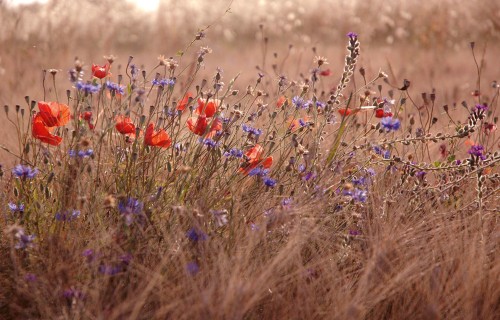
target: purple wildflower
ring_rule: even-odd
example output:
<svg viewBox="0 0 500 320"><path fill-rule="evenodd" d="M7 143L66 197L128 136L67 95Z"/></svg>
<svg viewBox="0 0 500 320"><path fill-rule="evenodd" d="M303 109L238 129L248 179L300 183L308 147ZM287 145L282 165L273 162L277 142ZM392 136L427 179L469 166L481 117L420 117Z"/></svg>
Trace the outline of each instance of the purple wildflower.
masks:
<svg viewBox="0 0 500 320"><path fill-rule="evenodd" d="M122 95L124 95L124 86L119 85L118 83L114 83L110 81L106 81L106 88L113 92L118 93Z"/></svg>
<svg viewBox="0 0 500 320"><path fill-rule="evenodd" d="M262 130L260 129L255 128L245 125L247 124L243 124L241 125L244 132L250 133L255 135L256 136L260 136L262 134Z"/></svg>
<svg viewBox="0 0 500 320"><path fill-rule="evenodd" d="M473 156L477 156L475 157L482 159L480 160L485 160L486 158L483 153L484 149L484 147L480 145L474 145L468 150L468 154L472 155Z"/></svg>
<svg viewBox="0 0 500 320"><path fill-rule="evenodd" d="M171 78L166 78L164 79L153 79L152 81L152 85L163 86L168 86L172 87L175 85L176 81L175 79Z"/></svg>
<svg viewBox="0 0 500 320"><path fill-rule="evenodd" d="M143 208L143 204L137 199L130 197L126 199L122 199L118 204L118 211L124 216L126 221L126 225L131 225L134 219L134 218L140 216L142 212Z"/></svg>
<svg viewBox="0 0 500 320"><path fill-rule="evenodd" d="M199 241L203 241L207 240L208 236L202 231L198 229L193 227L194 228L191 228L187 231L186 235L189 240L195 243L196 243Z"/></svg>
<svg viewBox="0 0 500 320"><path fill-rule="evenodd" d="M13 174L19 178L25 179L29 179L33 178L38 174L38 170L37 168L33 168L19 164L15 166L15 167L12 171Z"/></svg>
<svg viewBox="0 0 500 320"><path fill-rule="evenodd" d="M23 213L25 208L24 204L15 205L17 204L10 202L8 203L9 209L10 209L12 213L17 213L15 212Z"/></svg>
<svg viewBox="0 0 500 320"><path fill-rule="evenodd" d="M367 191L360 189L356 188L352 190L344 190L343 194L351 197L351 199L357 202L365 202L367 199Z"/></svg>
<svg viewBox="0 0 500 320"><path fill-rule="evenodd" d="M59 212L55 214L55 219L58 221L72 221L79 217L79 216L81 212L78 210L73 210L71 211L67 211Z"/></svg>
<svg viewBox="0 0 500 320"><path fill-rule="evenodd" d="M187 263L186 267L186 271L191 275L193 276L197 274L198 273L200 269L198 264L196 262L192 261L188 263Z"/></svg>
<svg viewBox="0 0 500 320"><path fill-rule="evenodd" d="M292 98L292 104L298 109L302 108L307 107L305 100L299 96L296 96Z"/></svg>
<svg viewBox="0 0 500 320"><path fill-rule="evenodd" d="M24 278L27 282L35 282L37 279L36 275L31 273L29 273L25 275Z"/></svg>
<svg viewBox="0 0 500 320"><path fill-rule="evenodd" d="M84 83L80 81L76 83L75 86L77 90L85 93L86 94L91 94L99 92L101 85L99 84L94 84L90 82Z"/></svg>
<svg viewBox="0 0 500 320"><path fill-rule="evenodd" d="M223 156L229 157L242 158L244 153L242 150L234 148L233 148L223 154L225 155Z"/></svg>
<svg viewBox="0 0 500 320"><path fill-rule="evenodd" d="M394 119L391 117L384 117L380 122L383 128L388 132L393 131L397 131L400 127L400 120L396 119Z"/></svg>
<svg viewBox="0 0 500 320"><path fill-rule="evenodd" d="M277 181L276 180L266 176L263 180L265 185L272 188L276 185Z"/></svg>
<svg viewBox="0 0 500 320"><path fill-rule="evenodd" d="M479 111L483 111L483 112L487 110L488 109L488 105L486 104L476 104L475 107L475 109Z"/></svg>
<svg viewBox="0 0 500 320"><path fill-rule="evenodd" d="M350 38L350 40L354 40L358 38L358 34L353 32L348 32L346 36Z"/></svg>
<svg viewBox="0 0 500 320"><path fill-rule="evenodd" d="M214 148L218 147L219 143L213 140L213 139L208 138L202 139L204 138L199 138L199 142L205 145L209 148Z"/></svg>
<svg viewBox="0 0 500 320"><path fill-rule="evenodd" d="M14 235L17 240L18 238L18 242L15 246L16 249L25 249L30 247L33 246L33 242L36 236L32 235L27 235L25 234L23 229L19 228Z"/></svg>

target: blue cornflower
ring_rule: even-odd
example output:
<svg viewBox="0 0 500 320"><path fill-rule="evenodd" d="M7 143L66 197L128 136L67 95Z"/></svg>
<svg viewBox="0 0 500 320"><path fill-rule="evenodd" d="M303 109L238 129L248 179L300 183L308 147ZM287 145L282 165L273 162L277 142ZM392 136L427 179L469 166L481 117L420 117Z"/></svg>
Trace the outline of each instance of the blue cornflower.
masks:
<svg viewBox="0 0 500 320"><path fill-rule="evenodd" d="M33 178L38 174L38 170L37 168L33 168L19 164L17 165L16 165L12 171L13 174L19 178L25 179L29 179Z"/></svg>
<svg viewBox="0 0 500 320"><path fill-rule="evenodd" d="M255 128L245 125L247 124L243 124L241 125L244 132L245 132L251 133L257 136L260 136L262 134L262 130L260 129Z"/></svg>
<svg viewBox="0 0 500 320"><path fill-rule="evenodd" d="M168 86L173 87L175 84L175 79L170 78L167 78L163 79L153 79L152 82L153 85L162 86Z"/></svg>
<svg viewBox="0 0 500 320"><path fill-rule="evenodd" d="M292 104L298 109L302 108L307 107L305 100L299 96L294 96L292 99Z"/></svg>
<svg viewBox="0 0 500 320"><path fill-rule="evenodd" d="M31 273L27 273L24 278L27 282L33 282L37 281L37 278L35 274Z"/></svg>
<svg viewBox="0 0 500 320"><path fill-rule="evenodd" d="M234 148L233 148L223 154L225 155L223 156L229 157L242 158L244 153L242 150Z"/></svg>
<svg viewBox="0 0 500 320"><path fill-rule="evenodd" d="M316 176L316 174L312 171L311 171L307 173L302 177L302 180L307 181L308 181L315 178Z"/></svg>
<svg viewBox="0 0 500 320"><path fill-rule="evenodd" d="M362 177L358 178L355 177L352 179L352 183L355 185L359 185L366 186L368 182L368 179L366 177Z"/></svg>
<svg viewBox="0 0 500 320"><path fill-rule="evenodd" d="M203 241L207 240L208 236L202 231L198 229L193 227L194 228L190 228L187 232L186 235L189 240L193 242Z"/></svg>
<svg viewBox="0 0 500 320"><path fill-rule="evenodd" d="M133 79L135 79L137 75L139 70L135 64L131 64L129 68L130 68L130 72Z"/></svg>
<svg viewBox="0 0 500 320"><path fill-rule="evenodd" d="M293 199L290 197L291 198L287 198L283 199L281 203L283 207L287 207L292 203Z"/></svg>
<svg viewBox="0 0 500 320"><path fill-rule="evenodd" d="M106 88L110 90L110 91L114 91L122 95L124 94L124 86L119 85L118 83L114 83L110 81L106 81Z"/></svg>
<svg viewBox="0 0 500 320"><path fill-rule="evenodd" d="M346 36L350 38L350 40L354 40L357 39L358 35L359 34L352 32L348 32Z"/></svg>
<svg viewBox="0 0 500 320"><path fill-rule="evenodd" d="M64 297L69 300L78 299L83 299L84 297L84 293L79 290L72 288L70 289L68 289L63 292L63 297Z"/></svg>
<svg viewBox="0 0 500 320"><path fill-rule="evenodd" d="M91 249L87 249L83 251L82 256L84 256L89 264L91 262L94 260L95 256L94 251Z"/></svg>
<svg viewBox="0 0 500 320"><path fill-rule="evenodd" d="M196 262L192 261L192 262L187 263L186 267L186 271L191 275L193 276L197 274L198 273L200 269L198 264Z"/></svg>
<svg viewBox="0 0 500 320"><path fill-rule="evenodd" d="M391 117L384 117L383 119L382 117L381 123L382 127L388 132L393 131L397 131L400 127L400 120L396 119L394 119Z"/></svg>
<svg viewBox="0 0 500 320"><path fill-rule="evenodd" d="M316 107L323 109L325 108L326 104L318 100L317 102L316 100Z"/></svg>
<svg viewBox="0 0 500 320"><path fill-rule="evenodd" d="M78 156L80 158L84 158L91 157L93 154L93 150L91 149L87 149L89 150L80 150L77 152L74 150L70 150L69 149L68 154L70 157L74 157Z"/></svg>
<svg viewBox="0 0 500 320"><path fill-rule="evenodd" d="M354 236L356 236L361 235L361 231L355 230L349 230L349 235Z"/></svg>
<svg viewBox="0 0 500 320"><path fill-rule="evenodd" d="M356 188L352 190L344 190L343 194L347 196L350 196L354 201L361 202L365 202L367 199L367 192L368 191Z"/></svg>
<svg viewBox="0 0 500 320"><path fill-rule="evenodd" d="M486 158L483 153L484 149L484 147L480 145L474 145L468 150L468 154L475 156L481 159L481 160L485 160Z"/></svg>
<svg viewBox="0 0 500 320"><path fill-rule="evenodd" d="M208 138L202 139L204 138L199 138L199 142L205 145L209 148L214 148L218 147L219 143L213 140L213 139Z"/></svg>
<svg viewBox="0 0 500 320"><path fill-rule="evenodd" d="M122 267L118 265L117 266L113 265L100 265L98 269L98 270L101 274L108 275L112 276L117 274L121 272L122 271Z"/></svg>
<svg viewBox="0 0 500 320"><path fill-rule="evenodd" d="M272 188L276 185L277 181L276 180L266 176L263 180L265 185Z"/></svg>
<svg viewBox="0 0 500 320"><path fill-rule="evenodd" d="M91 94L99 92L101 85L99 84L94 84L90 82L84 83L80 81L76 83L75 86L78 91L81 91L87 94Z"/></svg>
<svg viewBox="0 0 500 320"><path fill-rule="evenodd" d="M78 210L73 210L71 211L67 211L59 212L55 214L55 219L58 221L69 221L67 222L74 220L79 217L79 216L81 212Z"/></svg>
<svg viewBox="0 0 500 320"><path fill-rule="evenodd" d="M24 204L15 205L17 204L10 202L9 201L8 205L12 213L17 213L15 212L23 213L25 208Z"/></svg>
<svg viewBox="0 0 500 320"><path fill-rule="evenodd" d="M125 218L127 226L128 225L130 225L133 221L135 216L139 216L142 212L143 208L143 204L137 199L130 197L129 198L123 199L118 203L118 210Z"/></svg>
<svg viewBox="0 0 500 320"><path fill-rule="evenodd" d="M254 168L248 172L248 176L261 176L261 177L265 176L269 173L269 169L264 169L260 167L255 167L257 168Z"/></svg>
<svg viewBox="0 0 500 320"><path fill-rule="evenodd" d="M25 249L29 247L33 246L33 242L36 236L32 235L26 235L23 228L18 228L15 234L15 238L18 239L18 243L15 246L16 249Z"/></svg>

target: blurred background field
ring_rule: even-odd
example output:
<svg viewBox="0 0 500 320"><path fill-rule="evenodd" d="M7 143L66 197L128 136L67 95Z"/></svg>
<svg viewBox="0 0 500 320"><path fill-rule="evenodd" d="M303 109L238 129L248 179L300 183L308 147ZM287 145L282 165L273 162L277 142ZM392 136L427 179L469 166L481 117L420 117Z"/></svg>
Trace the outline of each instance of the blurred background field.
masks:
<svg viewBox="0 0 500 320"><path fill-rule="evenodd" d="M343 66L344 40L346 32L353 31L359 33L362 46L359 67L365 67L368 75L376 74L380 68L389 75L389 83L399 87L405 78L413 82L410 92L417 100L421 93L437 90L437 105L458 103L469 97L477 82L476 69L469 45L474 40L477 44L478 61L484 57L482 75L485 86L490 84L498 70L493 64L499 55L500 23L500 3L495 1L466 1L454 0L432 1L392 1L311 0L306 2L297 0L279 1L200 1L190 0L128 1L92 0L72 1L54 0L31 3L13 0L0 2L0 75L2 82L0 89L0 104L12 106L23 104L26 94L35 100L42 100L42 69L61 69L57 78L59 91L63 92L69 88L67 73L77 56L83 63L88 75L92 63L104 63L103 55L113 54L118 57L117 64L126 64L129 55L135 56L134 63L148 70L155 66L159 55L174 56L188 44L199 30L209 26L205 38L195 44L209 46L215 54L206 60L204 73L208 76L219 66L225 71L225 77L230 78L241 72L237 87L244 88L257 76L256 65L262 66L264 53L264 38L268 38L267 55L268 67L274 63L280 65L280 72L293 79L299 79L300 73L312 67L313 49L330 60L332 88L337 82ZM15 130L4 124L0 129L4 144L11 148ZM196 48L184 57L194 60ZM3 111L0 120L5 123ZM268 77L266 81L274 81L273 77Z"/></svg>

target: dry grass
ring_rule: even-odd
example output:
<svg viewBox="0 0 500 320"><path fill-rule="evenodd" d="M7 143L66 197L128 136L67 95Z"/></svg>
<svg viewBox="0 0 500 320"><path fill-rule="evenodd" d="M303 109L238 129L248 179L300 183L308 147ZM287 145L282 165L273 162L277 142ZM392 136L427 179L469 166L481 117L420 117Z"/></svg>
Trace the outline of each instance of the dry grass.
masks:
<svg viewBox="0 0 500 320"><path fill-rule="evenodd" d="M158 13L149 14L109 1L81 1L78 6L68 1L52 1L45 7L34 6L17 12L0 5L1 70L4 82L0 89L0 103L8 106L9 112L0 116L2 135L0 193L0 319L15 319L496 319L500 318L499 140L497 131L484 129L498 122L499 88L490 85L497 78L498 4L447 0L434 3L383 1L321 1L256 2L255 6L236 1L225 15L229 3L163 1ZM212 138L219 145L207 148L185 125L193 110L176 113L176 106L187 91L207 99L211 95L223 100L215 117L230 118ZM39 111L36 100L67 102L73 118L53 132L64 139L59 146L50 146L32 136L31 115ZM76 55L84 63L83 81L92 80L90 64L103 64L102 54L116 53L109 80L127 86L121 97L103 87L87 96L66 79ZM233 148L247 151L257 143L263 145L264 156L274 156L269 173L250 177L237 170L247 162L223 154ZM373 110L354 111L385 97L396 100L384 107L402 122L399 129L387 132ZM144 133L148 122L164 129L173 141L169 149L145 145ZM131 143L115 129L116 114L129 115L141 134ZM344 66L346 33L352 30L358 31L362 55ZM16 177L11 168L20 163L40 170L33 179ZM312 77L318 55L327 57L330 76ZM160 78L176 77L176 86L160 89L151 83L157 71ZM154 59L161 53L179 60L179 66L170 70ZM296 108L298 97L325 102L325 106ZM469 154L471 144L484 146L484 159ZM261 137L243 132L242 124L263 130ZM69 150L83 151L93 149L92 157L69 156ZM92 111L93 130L77 115ZM133 79L127 61L147 73ZM345 67L355 74L346 73L341 96L336 89ZM194 34L208 24L205 37L190 44ZM199 46L208 46L214 50L200 61ZM291 118L305 120L300 129L290 127ZM71 222L56 214L80 212ZM20 242L20 230L37 238ZM281 96L288 98L284 108L274 107ZM339 110L350 108L355 114L341 117ZM24 205L22 212L9 209L9 204ZM41 70L60 69L54 78ZM412 80L409 89L401 89L404 79ZM284 87L278 83L279 75L287 76ZM474 105L488 104L484 113ZM216 66L225 69L218 80ZM264 77L258 82L257 65ZM477 40L473 52L468 42ZM389 77L377 76L382 69ZM470 96L478 88L481 96Z"/></svg>

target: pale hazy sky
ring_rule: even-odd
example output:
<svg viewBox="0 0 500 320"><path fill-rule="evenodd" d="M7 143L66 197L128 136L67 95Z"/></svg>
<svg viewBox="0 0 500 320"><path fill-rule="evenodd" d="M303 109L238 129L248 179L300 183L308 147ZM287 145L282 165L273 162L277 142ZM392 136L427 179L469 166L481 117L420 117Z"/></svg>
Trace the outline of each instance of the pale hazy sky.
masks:
<svg viewBox="0 0 500 320"><path fill-rule="evenodd" d="M126 0L126 1L134 3L140 7L141 8L147 11L153 11L157 9L159 4L159 0ZM5 1L7 5L18 5L34 3L45 3L49 0L7 0Z"/></svg>

